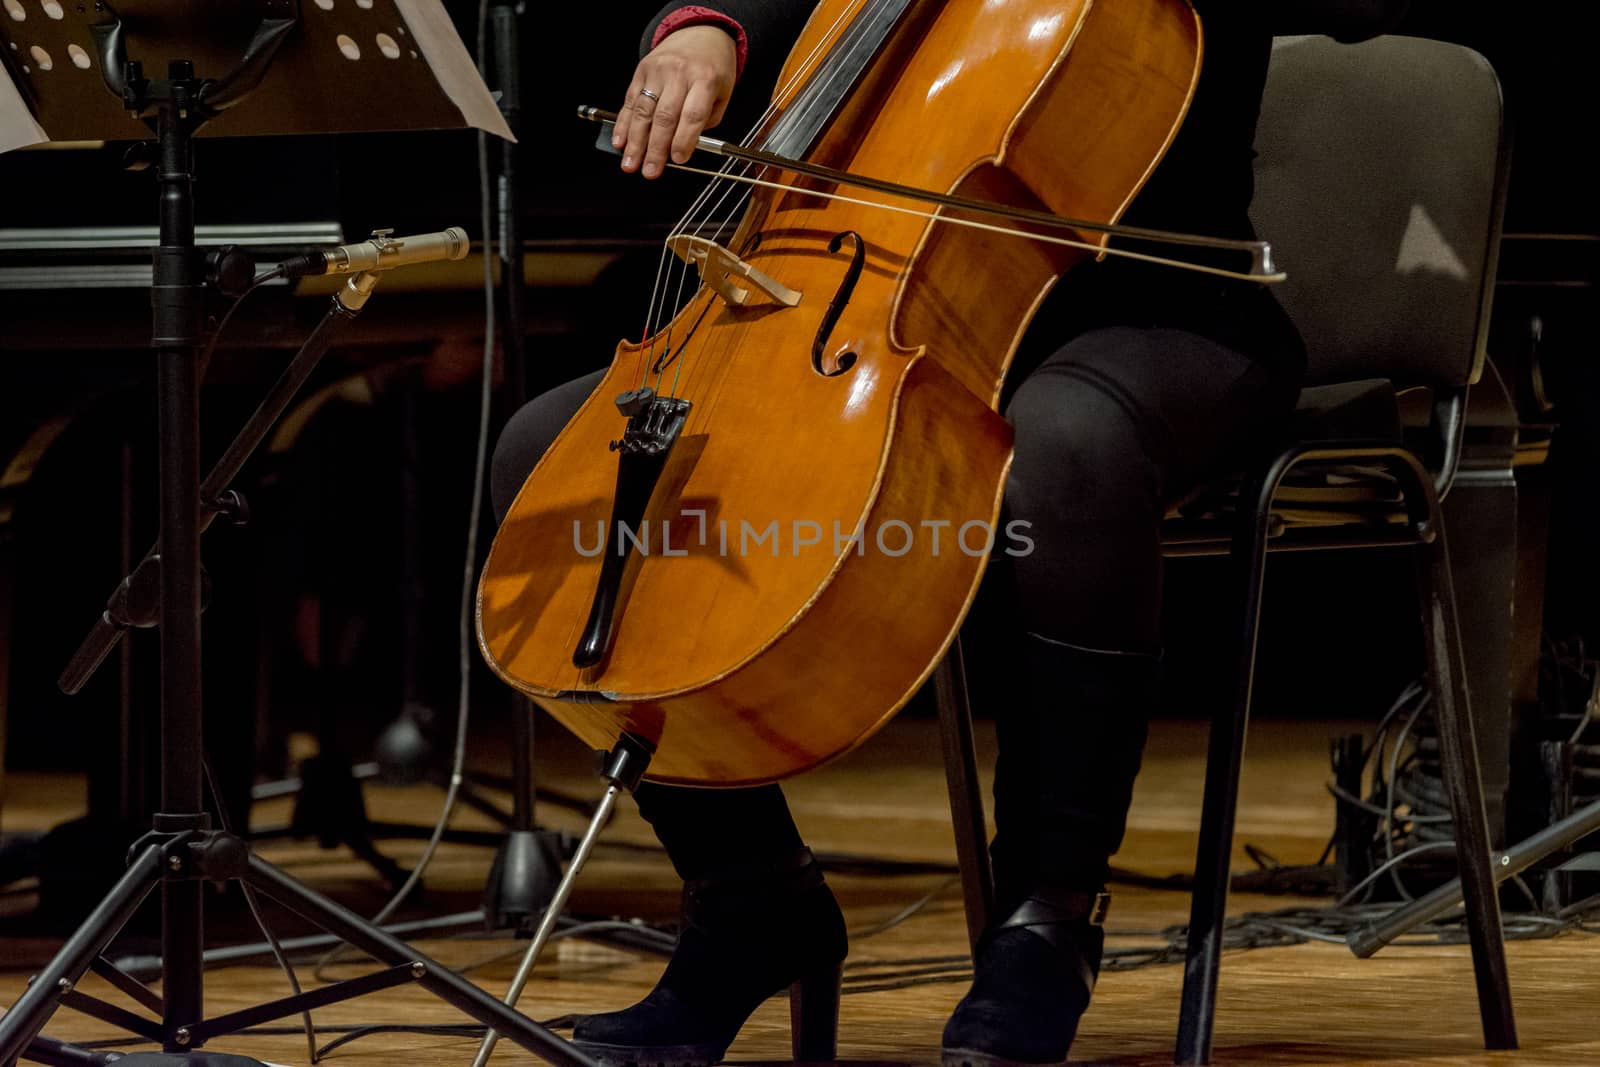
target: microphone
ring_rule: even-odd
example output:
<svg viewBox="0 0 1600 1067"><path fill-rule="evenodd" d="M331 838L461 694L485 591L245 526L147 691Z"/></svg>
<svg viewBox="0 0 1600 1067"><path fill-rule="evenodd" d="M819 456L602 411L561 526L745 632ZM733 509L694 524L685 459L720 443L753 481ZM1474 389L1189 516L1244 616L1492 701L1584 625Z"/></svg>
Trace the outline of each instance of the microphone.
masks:
<svg viewBox="0 0 1600 1067"><path fill-rule="evenodd" d="M452 227L442 231L398 238L391 238L392 230L378 230L367 240L322 251L291 257L278 265L285 277L294 278L308 275L345 274L385 270L420 263L444 260L460 260L466 257L470 244L467 233L462 228Z"/></svg>

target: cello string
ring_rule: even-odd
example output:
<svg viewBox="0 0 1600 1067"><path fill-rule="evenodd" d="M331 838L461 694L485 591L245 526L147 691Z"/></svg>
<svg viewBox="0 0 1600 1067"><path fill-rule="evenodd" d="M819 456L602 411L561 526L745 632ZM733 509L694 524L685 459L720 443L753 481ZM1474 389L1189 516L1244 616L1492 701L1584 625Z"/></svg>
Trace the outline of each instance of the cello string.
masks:
<svg viewBox="0 0 1600 1067"><path fill-rule="evenodd" d="M768 124L791 89L803 80L817 75L816 58L827 48L824 64L849 42L850 31L861 25L857 15L864 3L869 5L879 0L854 0L835 18L784 84L741 143L747 146L758 137L771 135ZM729 179L746 176L754 169L765 170L765 165L750 164L743 167L739 175L733 175L727 166L712 175L713 179L669 238L686 234L688 220L698 215L719 183L723 186L721 194L693 227L691 236L703 238L709 229L716 229L718 236L732 226L754 192L754 186ZM803 120L814 110L818 89L809 85L801 97L782 113L779 122L797 120L789 117L798 111L798 119ZM672 272L679 272L672 314L684 306L683 294L691 268L689 263L681 261L667 267L667 287L671 286ZM659 366L656 383L658 391L665 374L665 364L655 359L656 345L654 339L649 350L649 366ZM678 358L669 395L676 396L682 383L685 360ZM662 342L666 357L670 358L672 346L671 324L669 320ZM652 314L667 314L670 310L665 300L660 301L659 309L653 297ZM830 84L836 75L831 71L824 75L823 86ZM852 20L841 36L838 31L847 18ZM696 287L696 295L704 289L705 281L702 277ZM730 194L736 192L734 202L723 211ZM662 332L658 325L650 336L657 338Z"/></svg>
<svg viewBox="0 0 1600 1067"><path fill-rule="evenodd" d="M871 20L863 16L863 5L855 2L840 13L786 84L786 88L806 75L819 49L830 47L827 62L832 63L806 91L804 96L787 110L779 123L804 124L810 121L835 88L857 76L852 64L840 63L838 56L850 57L870 31L862 27ZM736 180L747 176L752 167L741 168L742 174L732 174L726 166L720 172L694 170L713 178L707 192L724 182L724 190L695 227L695 236L701 236L717 219L732 187L742 190L724 219L716 224L725 229L752 195L756 186ZM663 358L671 359L673 338L670 323L665 331L655 328L648 351L653 366L657 366L657 387L664 380L665 363L654 358L658 348L664 349ZM717 348L737 348L744 330L732 327L719 332ZM682 387L688 358L679 358L676 362L670 394L676 396ZM675 304L680 308L689 270L686 263L679 276ZM696 361L720 360L724 353L709 350ZM702 195L689 217L698 216L709 197ZM664 314L669 310L664 299L652 303L657 313ZM842 21L855 16L845 33L834 38ZM671 284L671 271L680 269L677 264L670 264L667 273L668 286L661 287L661 297ZM866 0L865 9L885 5L888 0ZM744 140L745 145L763 131L760 124ZM767 112L769 116L783 94L779 92ZM767 164L756 165L764 173ZM812 70L809 75L816 78L819 72ZM703 281L696 291L703 291Z"/></svg>
<svg viewBox="0 0 1600 1067"><path fill-rule="evenodd" d="M638 366L634 388L638 390L645 382L655 347L655 319L658 301L662 292L662 275L665 268L671 274L668 266L669 240L693 215L708 196L715 184L714 180L703 189L669 231L667 241L663 242L658 258L658 264L639 344ZM719 175L734 169L730 162L718 170Z"/></svg>
<svg viewBox="0 0 1600 1067"><path fill-rule="evenodd" d="M659 255L656 272L639 341L639 351L633 387L635 391L644 385L648 373L654 346L653 324L658 300L662 289L662 275L667 266L668 246L664 241ZM675 226L680 225L689 216L687 211Z"/></svg>
<svg viewBox="0 0 1600 1067"><path fill-rule="evenodd" d="M648 375L647 368L653 364L659 325L657 316L669 313L662 297L666 288L671 286L672 272L679 268L676 254L669 261L670 240L686 232L686 227L708 201L724 176L736 168L730 161L712 175L712 180L703 187L685 212L669 230L658 259L658 268L641 340L641 356L643 368L637 385L643 385ZM770 118L777 106L775 97L740 143L748 146L756 134ZM747 163L740 169L747 174L752 167ZM662 269L664 265L667 277L663 286ZM697 223L697 232L703 228L703 223ZM709 212L714 214L718 207L713 206ZM681 296L681 281L678 289Z"/></svg>
<svg viewBox="0 0 1600 1067"><path fill-rule="evenodd" d="M658 340L659 324L658 316L669 313L663 298L666 287L671 287L672 271L679 268L674 254L669 260L671 239L685 232L685 228L710 198L724 175L735 169L735 163L731 161L715 172L712 180L701 189L684 213L670 229L659 254L657 271L640 341L640 367L634 388L642 387L648 379L649 369L652 365ZM781 93L775 93L774 98L741 141L747 147L776 110ZM785 85L785 90L801 75L798 71ZM740 169L747 174L751 167L747 162ZM667 275L663 285L663 267ZM679 281L680 303L682 285Z"/></svg>
<svg viewBox="0 0 1600 1067"><path fill-rule="evenodd" d="M840 44L834 39L840 27L860 6L861 0L852 0L851 4L838 14L783 86L774 93L772 101L741 143L747 147L760 136L772 136L776 129L768 129L768 124L778 109L780 103L797 83L816 74L815 60L824 49L831 49L827 58L833 58L831 48ZM727 191L707 213L707 217L696 226L696 236L702 236L713 223L724 230L728 227L753 190L750 186L736 184L730 187L739 191L739 199L721 219L716 219L726 201ZM794 112L806 113L815 97L815 87L808 87L799 99L791 103L774 127L791 120ZM745 167L746 174L756 167Z"/></svg>
<svg viewBox="0 0 1600 1067"><path fill-rule="evenodd" d="M834 20L785 86L785 91L802 77L816 77L820 79L807 87L801 98L793 102L770 131L763 131L765 117L744 140L745 145L764 132L770 137L776 135L783 123L803 125L815 118L821 103L842 80L857 76L838 63L837 56L849 54L867 32L864 28L865 11L885 0L854 0ZM728 185L692 235L701 238L714 223L718 230L726 231L749 201L757 186L745 180L753 169L763 173L769 168L764 164L754 164L735 175L725 167L715 177ZM687 358L679 358L677 362L670 395L677 396L682 385ZM723 330L720 348L737 347L741 329ZM829 51L822 67L808 70L817 53L826 46ZM725 213L722 208L733 188L739 189L739 194ZM682 307L682 281L687 278L688 268L685 264L679 288L678 306ZM768 107L768 118L782 98L781 92L774 95L774 104ZM698 362L717 358L718 354L704 352ZM841 35L839 28L847 17L852 20ZM670 356L670 328L666 347ZM705 286L702 278L697 294Z"/></svg>
<svg viewBox="0 0 1600 1067"><path fill-rule="evenodd" d="M702 200L709 200L711 192L720 184L722 188L716 202L707 210L705 218L696 224L692 234L681 228L668 239L684 235L702 237L730 194L736 190L745 190L739 198L741 205L753 187L736 181L728 168L718 172L703 194ZM673 270L677 272L676 292L671 306L674 319L668 321L665 329L664 356L670 357L672 345L672 324L679 309L684 308L684 291L691 269L688 262L674 255L674 263L669 269L669 284ZM665 371L665 365L652 358L652 366L656 368L658 392ZM681 361L670 395L676 396L678 377L681 373ZM696 294L705 286L703 277L696 286ZM717 222L718 231L724 227L725 223ZM661 308L665 313L667 306L664 300ZM743 169L746 175L751 168L747 166ZM650 353L654 358L654 345Z"/></svg>

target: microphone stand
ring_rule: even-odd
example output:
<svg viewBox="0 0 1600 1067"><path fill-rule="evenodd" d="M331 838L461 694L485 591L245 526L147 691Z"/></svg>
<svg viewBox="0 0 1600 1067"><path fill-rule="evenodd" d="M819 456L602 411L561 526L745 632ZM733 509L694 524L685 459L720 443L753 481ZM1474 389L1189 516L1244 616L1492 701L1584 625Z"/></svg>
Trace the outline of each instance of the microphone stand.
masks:
<svg viewBox="0 0 1600 1067"><path fill-rule="evenodd" d="M325 353L360 312L380 278L376 272L353 275L331 302L327 311L200 486L196 536L205 532L219 514L241 523L249 512L241 494L228 488L315 369ZM57 681L61 689L68 694L77 694L129 628L155 626L159 621L161 556L158 545L152 547L108 599L106 608L79 646Z"/></svg>
<svg viewBox="0 0 1600 1067"><path fill-rule="evenodd" d="M493 862L483 897L484 921L492 928L513 928L520 937L532 936L540 914L548 910L560 879L564 851L559 834L539 829L535 819L534 727L535 705L519 693L511 698L512 811L505 839ZM520 144L514 140L499 141L495 193L499 267L498 292L500 336L504 373L500 399L506 419L527 401L527 383L524 250L518 175ZM488 11L488 29L499 109L514 136L520 136L521 92L521 25L527 9L523 0L493 0Z"/></svg>
<svg viewBox="0 0 1600 1067"><path fill-rule="evenodd" d="M534 705L525 696L511 695L511 778L498 782L512 794L512 810L505 814L466 783L459 788L462 800L500 822L504 828L483 894L481 911L466 916L471 925L514 930L519 937L532 937L540 915L551 902L568 849L561 835L539 829L534 808L538 789L534 772ZM527 401L525 250L522 231L519 180L520 145L513 140L498 141L491 212L498 245L498 274L495 296L504 373L498 399L500 425ZM521 130L521 27L527 11L524 0L493 0L487 11L488 59L499 110L514 138ZM404 704L401 714L380 736L380 762L409 775L433 756L418 719L432 719L418 696L415 675L403 678ZM407 648L417 643L415 555L415 486L408 481L405 557L408 598L402 620ZM324 769L346 799L357 788L344 760L332 759ZM358 821L375 837L396 835L412 828L367 822L357 806ZM370 841L352 842L369 847L366 858L393 882L392 864L370 849ZM552 792L545 795L552 801L591 814L587 805ZM404 430L408 449L415 441L413 425ZM431 775L442 785L440 770L434 768Z"/></svg>

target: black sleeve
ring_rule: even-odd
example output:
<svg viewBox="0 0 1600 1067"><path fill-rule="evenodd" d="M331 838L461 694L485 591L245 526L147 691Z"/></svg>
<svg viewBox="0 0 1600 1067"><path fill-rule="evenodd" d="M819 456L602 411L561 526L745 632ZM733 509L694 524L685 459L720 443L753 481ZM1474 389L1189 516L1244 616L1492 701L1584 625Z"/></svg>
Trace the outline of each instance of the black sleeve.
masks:
<svg viewBox="0 0 1600 1067"><path fill-rule="evenodd" d="M1263 17L1267 19L1273 35L1327 35L1349 44L1391 32L1405 16L1411 0L1256 0L1264 4Z"/></svg>
<svg viewBox="0 0 1600 1067"><path fill-rule="evenodd" d="M670 0L645 27L640 47L641 56L648 52L657 26L672 11L689 6L705 7L727 15L739 23L745 31L748 52L745 66L765 69L780 67L797 39L806 19L815 5L816 0Z"/></svg>

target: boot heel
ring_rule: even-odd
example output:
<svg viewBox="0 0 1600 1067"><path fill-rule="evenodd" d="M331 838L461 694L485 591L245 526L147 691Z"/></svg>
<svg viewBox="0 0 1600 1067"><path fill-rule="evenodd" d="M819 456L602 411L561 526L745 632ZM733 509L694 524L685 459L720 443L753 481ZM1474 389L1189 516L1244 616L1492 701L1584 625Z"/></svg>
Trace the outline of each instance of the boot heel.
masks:
<svg viewBox="0 0 1600 1067"><path fill-rule="evenodd" d="M790 1005L792 1056L795 1063L825 1063L835 1061L842 968L841 963L818 968L804 975L790 986Z"/></svg>

